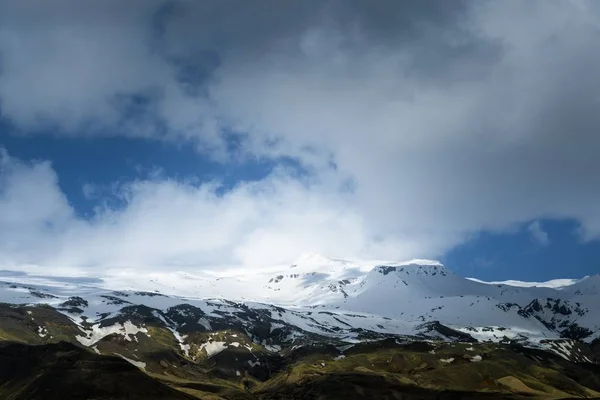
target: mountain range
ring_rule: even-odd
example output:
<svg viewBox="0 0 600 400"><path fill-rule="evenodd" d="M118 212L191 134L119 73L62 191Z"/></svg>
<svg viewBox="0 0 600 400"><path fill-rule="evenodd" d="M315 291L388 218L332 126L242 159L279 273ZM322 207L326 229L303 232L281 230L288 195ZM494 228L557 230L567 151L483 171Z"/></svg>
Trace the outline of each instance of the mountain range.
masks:
<svg viewBox="0 0 600 400"><path fill-rule="evenodd" d="M0 358L8 360L0 374L0 394L6 399L66 398L56 381L75 398L222 398L226 399L303 398L563 398L600 396L600 276L535 283L510 281L489 283L461 277L437 262L425 260L402 262L355 262L308 255L287 266L218 276L210 273L122 274L91 280L0 272Z"/></svg>

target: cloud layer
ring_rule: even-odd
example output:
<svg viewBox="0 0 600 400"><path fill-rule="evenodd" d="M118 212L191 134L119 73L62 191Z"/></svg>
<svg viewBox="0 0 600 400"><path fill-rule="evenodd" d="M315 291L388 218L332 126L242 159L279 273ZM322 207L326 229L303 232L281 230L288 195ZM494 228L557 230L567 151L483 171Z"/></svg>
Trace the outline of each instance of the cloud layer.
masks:
<svg viewBox="0 0 600 400"><path fill-rule="evenodd" d="M386 258L436 257L479 230L504 230L522 222L545 218L575 218L582 223L584 240L596 239L600 233L599 186L600 66L600 8L594 1L463 2L331 1L249 2L127 1L0 1L0 112L15 128L15 134L121 135L194 144L202 156L212 156L223 162L242 162L247 157L294 157L308 172L309 179L280 168L262 181L240 185L221 197L215 193L215 183L196 185L166 180L136 181L116 188L126 207L115 210L105 206L90 222L77 218L58 188L50 163L27 164L3 155L2 210L3 253L6 260L67 265L257 264L281 262L305 251L319 251L334 255ZM230 134L239 135L240 145L232 152L227 140Z"/></svg>

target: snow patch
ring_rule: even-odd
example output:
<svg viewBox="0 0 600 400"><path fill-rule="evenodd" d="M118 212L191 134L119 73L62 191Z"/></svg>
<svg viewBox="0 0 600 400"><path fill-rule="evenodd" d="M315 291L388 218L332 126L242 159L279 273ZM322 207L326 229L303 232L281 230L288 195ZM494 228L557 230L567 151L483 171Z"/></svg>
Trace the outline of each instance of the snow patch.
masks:
<svg viewBox="0 0 600 400"><path fill-rule="evenodd" d="M271 345L267 344L265 344L262 346L266 348L265 349L271 352L280 352L281 350L281 346L279 345L274 345L276 344Z"/></svg>
<svg viewBox="0 0 600 400"><path fill-rule="evenodd" d="M159 312L153 311L152 314L163 322L165 326L173 335L177 341L180 348L186 357L190 357L189 356L190 345L185 343L184 340L187 336L181 336L177 330L171 326L172 324L167 321Z"/></svg>
<svg viewBox="0 0 600 400"><path fill-rule="evenodd" d="M276 329L285 327L285 325L280 323L272 323L270 329L270 333L271 333Z"/></svg>
<svg viewBox="0 0 600 400"><path fill-rule="evenodd" d="M464 278L478 283L493 285L504 285L509 286L526 288L539 287L548 288L559 289L564 287L573 285L582 279L556 279L548 281L542 282L530 282L514 280L498 281L485 281L474 278Z"/></svg>
<svg viewBox="0 0 600 400"><path fill-rule="evenodd" d="M85 334L85 336L76 335L75 339L84 346L89 347L95 344L107 336L113 334L118 334L123 336L127 341L131 341L130 335L135 335L140 332L145 333L149 331L144 327L138 327L128 320L122 324L118 323L109 326L101 327L99 323L92 326L90 330L86 330L80 327L80 328Z"/></svg>
<svg viewBox="0 0 600 400"><path fill-rule="evenodd" d="M555 341L547 343L540 343L540 347L546 350L558 355L563 358L567 360L571 360L572 355L573 347L572 343L568 341Z"/></svg>
<svg viewBox="0 0 600 400"><path fill-rule="evenodd" d="M228 343L224 342L212 341L214 342L209 342L203 343L200 347L200 352L203 348L209 358L219 353L227 348L227 344Z"/></svg>
<svg viewBox="0 0 600 400"><path fill-rule="evenodd" d="M184 340L188 336L183 336L178 333L174 328L167 328L171 331L178 342L180 348L183 353L184 353L186 357L190 357L189 356L190 345L185 343Z"/></svg>
<svg viewBox="0 0 600 400"><path fill-rule="evenodd" d="M117 355L127 361L138 368L144 371L145 373L146 369L146 363L143 362L130 359L120 354L116 353L113 354Z"/></svg>
<svg viewBox="0 0 600 400"><path fill-rule="evenodd" d="M212 330L211 324L210 323L207 319L203 317L198 320L198 323L204 327L205 329L209 331Z"/></svg>

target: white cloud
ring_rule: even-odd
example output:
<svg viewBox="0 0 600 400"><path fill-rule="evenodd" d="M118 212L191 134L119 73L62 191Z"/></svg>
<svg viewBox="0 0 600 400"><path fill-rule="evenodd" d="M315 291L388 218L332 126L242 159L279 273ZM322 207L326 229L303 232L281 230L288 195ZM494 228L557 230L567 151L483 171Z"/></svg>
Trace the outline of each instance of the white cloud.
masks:
<svg viewBox="0 0 600 400"><path fill-rule="evenodd" d="M527 228L533 239L537 243L542 246L548 246L550 243L549 235L542 227L540 221L535 221L530 224Z"/></svg>
<svg viewBox="0 0 600 400"><path fill-rule="evenodd" d="M357 257L397 254L403 250L387 242L374 240L349 197L336 191L336 176L329 176L321 181L308 184L291 178L286 170L277 170L260 182L240 184L224 195L217 195L217 182L198 185L166 179L132 181L117 187L114 194L125 202L121 209L102 207L97 209L94 218L87 220L77 217L58 187L55 173L48 162L26 164L4 153L2 157L0 211L0 253L4 267L27 265L40 265L47 274L55 267L77 269L88 272L95 267L164 268L193 269L200 268L253 267L286 263L307 250L323 251L327 253Z"/></svg>
<svg viewBox="0 0 600 400"><path fill-rule="evenodd" d="M302 251L372 255L383 258L435 257L478 230L503 230L539 218L574 218L580 221L587 240L600 235L600 215L594 200L600 196L598 180L600 56L596 49L600 35L598 5L594 1L522 2L467 1L458 3L377 1L321 2L173 2L166 8L158 1L57 2L0 0L0 109L24 134L54 123L54 134L122 134L196 143L199 149L223 161L241 154L227 155L223 131L246 133L241 156L271 157L281 155L297 158L313 175L314 183L299 182L288 173L276 173L255 184L246 184L219 198L209 184L199 187L157 178L121 186L118 193L128 195L125 210L102 210L91 223L75 219L62 193L46 188L57 203L51 210L72 223L48 243L60 242L56 260L70 264L172 262L215 262L225 254L228 263L272 262ZM31 166L45 172L50 183L55 178L48 163ZM141 103L122 101L142 92ZM336 190L349 180L353 191ZM43 224L26 223L33 233Z"/></svg>

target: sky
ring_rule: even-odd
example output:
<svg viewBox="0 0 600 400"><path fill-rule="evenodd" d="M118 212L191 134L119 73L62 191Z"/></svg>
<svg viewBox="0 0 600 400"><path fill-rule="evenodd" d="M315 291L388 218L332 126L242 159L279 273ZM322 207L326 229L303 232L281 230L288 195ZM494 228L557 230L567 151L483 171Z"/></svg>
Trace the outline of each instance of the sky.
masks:
<svg viewBox="0 0 600 400"><path fill-rule="evenodd" d="M471 1L321 0L285 1L93 0L0 0L0 264L3 269L74 275L98 275L119 267L137 271L259 268L267 265L288 264L302 254L317 253L336 258L395 260L437 258L462 275L491 280L514 279L538 281L600 273L600 133L600 51L600 4L592 0Z"/></svg>

